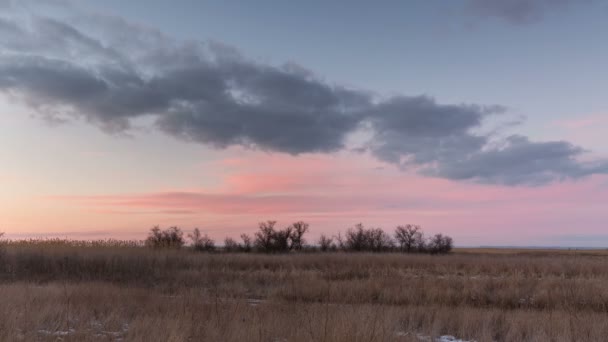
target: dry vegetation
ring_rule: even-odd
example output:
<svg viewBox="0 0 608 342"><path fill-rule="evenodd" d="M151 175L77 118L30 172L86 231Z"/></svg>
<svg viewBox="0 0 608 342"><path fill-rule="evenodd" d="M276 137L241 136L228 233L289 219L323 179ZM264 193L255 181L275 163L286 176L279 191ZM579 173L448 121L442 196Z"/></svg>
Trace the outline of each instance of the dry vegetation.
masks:
<svg viewBox="0 0 608 342"><path fill-rule="evenodd" d="M5 341L321 341L419 341L430 336L453 335L464 340L491 341L605 341L608 334L608 254L534 251L457 250L449 255L385 253L297 253L274 255L234 253L198 253L192 250L148 249L137 243L111 241L91 243L48 240L4 243L0 257L0 340Z"/></svg>

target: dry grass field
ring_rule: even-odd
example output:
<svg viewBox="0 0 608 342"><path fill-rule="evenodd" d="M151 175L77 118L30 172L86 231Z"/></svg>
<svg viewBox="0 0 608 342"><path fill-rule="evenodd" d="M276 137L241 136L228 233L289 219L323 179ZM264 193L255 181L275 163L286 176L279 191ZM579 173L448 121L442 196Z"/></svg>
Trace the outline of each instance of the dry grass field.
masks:
<svg viewBox="0 0 608 342"><path fill-rule="evenodd" d="M280 255L205 253L189 251L152 250L125 243L70 244L21 242L4 244L0 253L0 341L375 341L450 341L449 334L462 341L605 341L608 337L608 254L604 251L586 251L457 249L449 255L346 253L342 252Z"/></svg>

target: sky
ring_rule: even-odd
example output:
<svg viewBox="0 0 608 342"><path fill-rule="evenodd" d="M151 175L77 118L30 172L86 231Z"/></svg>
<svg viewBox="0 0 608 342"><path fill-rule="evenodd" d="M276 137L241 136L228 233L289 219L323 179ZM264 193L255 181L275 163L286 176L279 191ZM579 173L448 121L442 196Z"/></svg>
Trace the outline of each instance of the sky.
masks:
<svg viewBox="0 0 608 342"><path fill-rule="evenodd" d="M418 224L429 234L442 232L453 237L458 246L608 246L608 139L604 134L608 120L608 67L608 47L603 40L608 29L608 5L600 1L541 0L367 1L138 1L0 0L0 230L9 238L52 237L142 239L151 226L181 226L186 232L196 227L218 240L256 231L258 222L273 219L282 227L299 220L309 221L311 242L322 233L333 235L359 223L391 230L399 224Z"/></svg>

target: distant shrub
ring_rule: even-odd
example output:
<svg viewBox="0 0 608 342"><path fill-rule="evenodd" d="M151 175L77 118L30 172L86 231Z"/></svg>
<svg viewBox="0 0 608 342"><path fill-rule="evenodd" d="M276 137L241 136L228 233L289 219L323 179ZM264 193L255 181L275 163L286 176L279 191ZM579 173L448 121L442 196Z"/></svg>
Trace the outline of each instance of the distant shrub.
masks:
<svg viewBox="0 0 608 342"><path fill-rule="evenodd" d="M2 232L0 232L0 261L1 263L4 256L4 247L5 243L2 239L4 235L4 233ZM0 265L0 269L1 267L3 265Z"/></svg>
<svg viewBox="0 0 608 342"><path fill-rule="evenodd" d="M300 221L293 224L283 229L275 229L276 221L267 221L259 223L259 229L254 236L254 245L257 251L268 253L284 253L293 250L301 251L305 242L303 236L308 230L309 226L307 223Z"/></svg>
<svg viewBox="0 0 608 342"><path fill-rule="evenodd" d="M226 237L224 241L224 251L229 252L236 252L241 250L242 249L238 242L237 242L233 239L229 237Z"/></svg>
<svg viewBox="0 0 608 342"><path fill-rule="evenodd" d="M316 245L307 246L304 236L309 231L309 224L300 220L282 229L276 229L276 221L270 220L259 223L258 230L252 237L246 234L240 234L241 243L230 237L225 238L222 252L240 252L285 253L293 251L304 252L324 252L340 250L350 252L393 252L443 254L450 253L453 247L453 241L451 237L442 234L438 234L426 239L420 226L407 224L396 227L392 236L380 228L368 228L360 223L348 229L344 234L340 233L332 237L322 234L319 238ZM179 248L184 245L183 234L179 228L173 227L163 230L154 226L145 242L146 246L157 248ZM189 236L194 250L201 251L216 251L215 243L207 234L203 235L197 227ZM109 240L105 242L96 242L102 244L115 245L122 245Z"/></svg>
<svg viewBox="0 0 608 342"><path fill-rule="evenodd" d="M272 252L274 249L276 232L274 228L276 221L268 221L259 223L259 230L254 235L254 244L256 249L260 251L267 252Z"/></svg>
<svg viewBox="0 0 608 342"><path fill-rule="evenodd" d="M306 242L303 237L306 232L308 231L309 227L308 223L302 221L298 221L291 225L291 237L290 235L291 243L291 249L298 251L302 250Z"/></svg>
<svg viewBox="0 0 608 342"><path fill-rule="evenodd" d="M191 240L193 249L197 251L211 252L215 250L215 242L206 234L203 235L198 228L195 228L192 233L188 235L189 239Z"/></svg>
<svg viewBox="0 0 608 342"><path fill-rule="evenodd" d="M245 234L242 234L240 235L242 242L241 248L243 252L251 252L252 250L252 239L249 235Z"/></svg>
<svg viewBox="0 0 608 342"><path fill-rule="evenodd" d="M426 247L428 252L432 254L447 254L452 250L453 246L453 242L452 238L448 236L444 236L443 234L437 234L432 237L429 240Z"/></svg>
<svg viewBox="0 0 608 342"><path fill-rule="evenodd" d="M322 252L326 252L337 249L336 248L336 246L333 240L333 238L329 237L324 234L322 234L319 238L318 242L319 248Z"/></svg>
<svg viewBox="0 0 608 342"><path fill-rule="evenodd" d="M337 243L337 248L345 251L356 252L382 252L399 251L409 253L415 252L420 253L442 254L449 253L453 247L453 241L451 237L440 234L434 236L427 240L425 240L423 232L419 226L411 225L400 226L396 227L394 234L394 239L381 228L367 228L362 224L358 224L353 227L348 229L344 235L339 233L336 237ZM322 235L319 241L319 247L321 251L328 251L334 240Z"/></svg>
<svg viewBox="0 0 608 342"><path fill-rule="evenodd" d="M161 230L159 226L156 226L151 229L147 238L145 241L145 245L149 247L156 248L171 248L178 249L182 247L185 243L183 236L183 232L177 227L171 227L164 230Z"/></svg>
<svg viewBox="0 0 608 342"><path fill-rule="evenodd" d="M408 225L396 227L394 235L397 242L401 251L408 253L419 251L423 248L425 244L423 235L420 227L415 225L408 224Z"/></svg>
<svg viewBox="0 0 608 342"><path fill-rule="evenodd" d="M357 224L356 226L347 230L344 239L340 238L339 237L341 248L347 251L359 251L382 252L389 251L394 248L394 243L389 235L380 228L366 228L361 224Z"/></svg>

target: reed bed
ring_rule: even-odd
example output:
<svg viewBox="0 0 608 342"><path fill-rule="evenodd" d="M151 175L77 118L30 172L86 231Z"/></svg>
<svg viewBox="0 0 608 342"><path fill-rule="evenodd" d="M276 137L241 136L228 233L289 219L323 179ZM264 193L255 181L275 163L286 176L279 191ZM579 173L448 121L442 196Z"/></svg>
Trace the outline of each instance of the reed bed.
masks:
<svg viewBox="0 0 608 342"><path fill-rule="evenodd" d="M579 253L552 251L519 251L457 250L449 255L433 255L386 253L310 253L275 255L227 253L198 253L191 250L151 250L138 244L112 241L89 243L56 240L4 242L0 257L0 341L54 341L58 340L85 341L117 340L140 341L430 341L443 335L453 335L465 341L604 341L608 336L608 257L602 251Z"/></svg>

